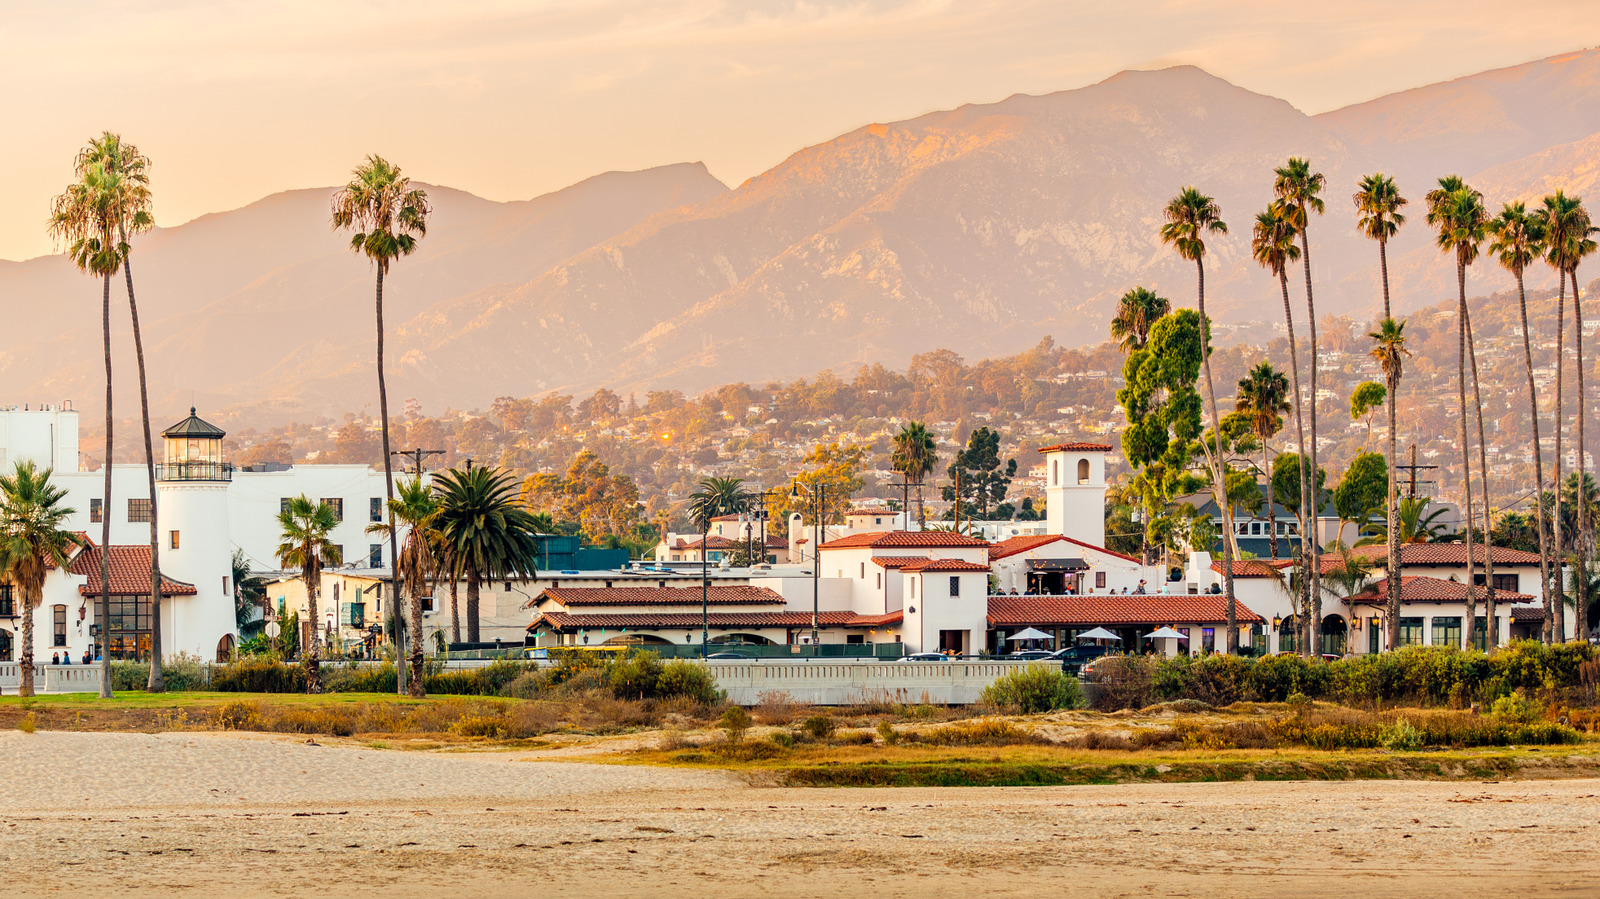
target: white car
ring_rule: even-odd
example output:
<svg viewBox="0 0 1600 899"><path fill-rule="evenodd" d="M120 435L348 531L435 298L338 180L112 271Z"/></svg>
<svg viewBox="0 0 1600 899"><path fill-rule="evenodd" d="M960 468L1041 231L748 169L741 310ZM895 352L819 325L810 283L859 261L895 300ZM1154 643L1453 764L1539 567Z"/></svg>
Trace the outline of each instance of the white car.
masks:
<svg viewBox="0 0 1600 899"><path fill-rule="evenodd" d="M903 657L898 661L907 662L928 662L951 661L951 657L935 652L925 652L908 655Z"/></svg>

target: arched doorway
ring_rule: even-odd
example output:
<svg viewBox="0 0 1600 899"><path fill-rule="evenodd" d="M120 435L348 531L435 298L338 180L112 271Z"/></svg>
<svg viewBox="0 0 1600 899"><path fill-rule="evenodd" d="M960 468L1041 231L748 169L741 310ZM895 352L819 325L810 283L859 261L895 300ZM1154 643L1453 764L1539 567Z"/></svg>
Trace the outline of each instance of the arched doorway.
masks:
<svg viewBox="0 0 1600 899"><path fill-rule="evenodd" d="M0 630L0 662L6 662L13 661L13 643L11 633L5 630Z"/></svg>
<svg viewBox="0 0 1600 899"><path fill-rule="evenodd" d="M1294 653L1298 651L1298 641L1299 635L1297 618L1293 615L1283 617L1278 627L1278 653Z"/></svg>
<svg viewBox="0 0 1600 899"><path fill-rule="evenodd" d="M217 645L216 656L216 661L220 663L225 663L231 661L233 657L236 645L234 636L230 633L222 637Z"/></svg>
<svg viewBox="0 0 1600 899"><path fill-rule="evenodd" d="M1338 615L1329 615L1322 620L1321 629L1321 653L1341 656L1345 654L1347 642L1347 624L1344 618Z"/></svg>

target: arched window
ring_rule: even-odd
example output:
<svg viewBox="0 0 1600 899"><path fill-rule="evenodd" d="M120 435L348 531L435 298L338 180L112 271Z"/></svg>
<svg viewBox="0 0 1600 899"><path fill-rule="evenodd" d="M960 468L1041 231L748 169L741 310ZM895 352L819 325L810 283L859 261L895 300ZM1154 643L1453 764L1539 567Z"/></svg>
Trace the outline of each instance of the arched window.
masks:
<svg viewBox="0 0 1600 899"><path fill-rule="evenodd" d="M231 662L235 646L235 640L232 634L225 635L219 640L216 653L216 661L220 663Z"/></svg>
<svg viewBox="0 0 1600 899"><path fill-rule="evenodd" d="M1088 459L1079 459L1077 466L1078 482L1080 485L1089 483L1090 477L1090 464Z"/></svg>

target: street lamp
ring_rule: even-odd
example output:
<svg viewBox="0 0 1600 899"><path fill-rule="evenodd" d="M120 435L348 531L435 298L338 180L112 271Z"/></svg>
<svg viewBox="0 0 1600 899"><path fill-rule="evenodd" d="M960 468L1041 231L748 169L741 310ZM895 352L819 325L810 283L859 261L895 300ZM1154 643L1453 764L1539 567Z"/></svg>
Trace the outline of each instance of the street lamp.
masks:
<svg viewBox="0 0 1600 899"><path fill-rule="evenodd" d="M813 547L813 584L812 641L814 655L820 655L819 615L820 569L820 557L819 548L822 541L822 519L826 501L826 485L820 483L811 485L804 485L807 496L810 501L814 528ZM802 497L801 486L797 479L793 484L790 494L791 499L798 500Z"/></svg>

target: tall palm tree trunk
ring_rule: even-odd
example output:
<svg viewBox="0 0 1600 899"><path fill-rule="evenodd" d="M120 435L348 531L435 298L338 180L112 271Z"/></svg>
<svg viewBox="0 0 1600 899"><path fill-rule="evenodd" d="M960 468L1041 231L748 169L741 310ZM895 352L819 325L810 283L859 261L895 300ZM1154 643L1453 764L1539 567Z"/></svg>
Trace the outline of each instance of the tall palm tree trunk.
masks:
<svg viewBox="0 0 1600 899"><path fill-rule="evenodd" d="M1555 506L1551 520L1554 560L1553 583L1553 602L1555 613L1552 620L1547 623L1551 630L1551 640L1556 643L1565 642L1565 607L1564 594L1565 580L1563 570L1565 559L1562 529L1563 514L1561 497L1563 457L1562 453L1564 364L1565 271L1560 269L1559 274L1555 379L1556 390L1553 427L1554 447L1553 474Z"/></svg>
<svg viewBox="0 0 1600 899"><path fill-rule="evenodd" d="M1379 242L1380 254L1380 269L1382 282L1384 318L1392 318L1391 309L1389 279L1387 269L1386 246L1386 240L1380 238Z"/></svg>
<svg viewBox="0 0 1600 899"><path fill-rule="evenodd" d="M1276 527L1274 488L1270 463L1270 449L1267 442L1269 438L1262 436L1263 450L1263 472L1265 477L1267 490L1267 514L1269 527L1270 549L1270 557L1273 562L1277 561L1279 557Z"/></svg>
<svg viewBox="0 0 1600 899"><path fill-rule="evenodd" d="M1398 620L1401 604L1401 591L1397 505L1396 462L1397 436L1397 396L1400 379L1397 372L1388 377L1388 419L1389 431L1387 437L1388 473L1387 496L1387 555L1386 574L1387 588L1386 617L1389 624L1389 648L1394 648L1394 642L1398 635Z"/></svg>
<svg viewBox="0 0 1600 899"><path fill-rule="evenodd" d="M468 643L480 643L479 616L480 590L480 576L476 568L469 567L467 571L467 599Z"/></svg>
<svg viewBox="0 0 1600 899"><path fill-rule="evenodd" d="M449 591L451 610L452 642L458 643L462 642L459 613L458 587L459 581L452 570L450 581Z"/></svg>
<svg viewBox="0 0 1600 899"><path fill-rule="evenodd" d="M307 678L307 694L317 694L323 692L320 674L320 644L321 632L318 615L318 597L320 585L320 574L314 565L308 564L302 575L306 584L307 594L308 627L302 623L302 629L308 631L303 640L302 652Z"/></svg>
<svg viewBox="0 0 1600 899"><path fill-rule="evenodd" d="M1497 646L1498 630L1495 616L1494 565L1492 557L1493 543L1491 532L1490 492L1481 396L1479 385L1479 375L1475 351L1475 340L1469 316L1464 319L1472 377L1473 395L1478 435L1479 471L1482 494L1482 518L1484 531L1485 611L1485 624L1486 628L1485 647L1486 652L1494 650Z"/></svg>
<svg viewBox="0 0 1600 899"><path fill-rule="evenodd" d="M1465 265L1458 252L1457 262L1458 278L1458 390L1461 415L1460 435L1463 466L1464 504L1463 531L1466 554L1466 575L1464 579L1464 590L1467 613L1463 631L1466 646L1471 647L1475 641L1476 594L1474 588L1475 560L1473 552L1473 500L1471 470L1471 447L1469 427L1470 410L1466 395L1467 371L1467 306L1464 287Z"/></svg>
<svg viewBox="0 0 1600 899"><path fill-rule="evenodd" d="M383 287L386 266L380 262L377 266L375 301L376 323L376 365L379 393L382 445L386 498L391 503L394 497L392 460L384 358L385 337ZM409 617L405 629L409 630L409 678L401 673L396 687L413 696L420 696L423 652L421 628L421 605L419 596L410 596L409 601ZM388 534L390 553L390 582L398 601L400 593L395 573L398 562L398 527L391 527ZM396 609L396 619L401 621L405 604Z"/></svg>
<svg viewBox="0 0 1600 899"><path fill-rule="evenodd" d="M1209 409L1213 431L1216 441L1215 452L1202 441L1211 470L1214 496L1222 517L1224 534L1223 549L1224 563L1223 567L1226 601L1226 620L1228 631L1225 650L1231 655L1236 653L1238 640L1237 614L1233 572L1235 538L1230 504L1227 494L1225 465L1222 458L1222 438L1209 355L1208 337L1209 323L1205 309L1204 278L1203 260L1197 259L1198 291L1198 309L1200 317L1200 346Z"/></svg>
<svg viewBox="0 0 1600 899"><path fill-rule="evenodd" d="M1594 541L1593 528L1588 506L1589 493L1586 482L1586 396L1583 346L1582 342L1583 320L1581 309L1581 292L1577 274L1577 266L1574 262L1569 271L1569 279L1573 288L1574 337L1577 401L1577 419L1576 424L1579 509L1578 527L1579 535L1577 549L1580 575L1575 586L1576 613L1575 634L1580 640L1587 638L1587 602L1589 560L1593 557Z"/></svg>
<svg viewBox="0 0 1600 899"><path fill-rule="evenodd" d="M1312 265L1309 250L1308 227L1301 227L1300 234L1303 268L1307 293L1309 340L1311 352L1310 399L1308 462L1308 493L1313 506L1320 506L1315 486L1318 469L1317 362L1317 331L1312 282ZM1307 513L1313 556L1308 564L1310 608L1307 639L1309 653L1320 653L1319 639L1321 627L1320 520L1320 507L1309 508Z"/></svg>
<svg viewBox="0 0 1600 899"><path fill-rule="evenodd" d="M20 629L20 650L18 657L20 682L19 683L18 697L31 697L35 695L34 660L34 640L35 634L34 617L42 602L32 596L32 588L25 585L19 591L23 611ZM102 693L108 688L103 685Z"/></svg>
<svg viewBox="0 0 1600 899"><path fill-rule="evenodd" d="M159 510L149 410L146 371L142 342L142 336L132 277L131 256L124 259L122 266L125 276L137 362L142 424L150 506L151 586L152 609L151 620L151 661L147 687L147 692L164 692L164 682L161 615L162 607L161 581L159 557ZM128 239L124 232L122 238L125 243Z"/></svg>
<svg viewBox="0 0 1600 899"><path fill-rule="evenodd" d="M1549 590L1550 570L1542 456L1540 437L1537 387L1534 380L1530 330L1528 321L1523 270L1519 267L1514 270L1517 284L1528 388L1536 481L1536 524L1540 557L1541 589L1543 597L1544 623L1542 629L1546 643L1551 639L1551 620L1553 612Z"/></svg>
<svg viewBox="0 0 1600 899"><path fill-rule="evenodd" d="M1306 512L1310 503L1310 489L1306 464L1306 434L1303 397L1299 375L1297 343L1293 326L1291 302L1287 282L1286 269L1280 268L1279 273L1288 342L1292 384L1295 398L1294 406L1299 457L1300 506L1296 516L1300 539L1300 558L1298 563L1302 570L1296 604L1299 608L1296 623L1297 634L1303 626L1306 606L1300 598L1308 587L1311 563L1307 548Z"/></svg>
<svg viewBox="0 0 1600 899"><path fill-rule="evenodd" d="M106 380L105 415L105 447L100 558L100 603L97 615L101 633L101 680L100 697L112 698L110 663L111 659L109 626L110 620L109 560L110 526L113 511L112 500L112 466L114 454L113 426L112 353L110 329L110 295L111 273L107 272L103 279L103 327ZM24 664L23 671L25 695L33 695L32 664ZM32 639L30 634L25 639L25 646L31 663Z"/></svg>

